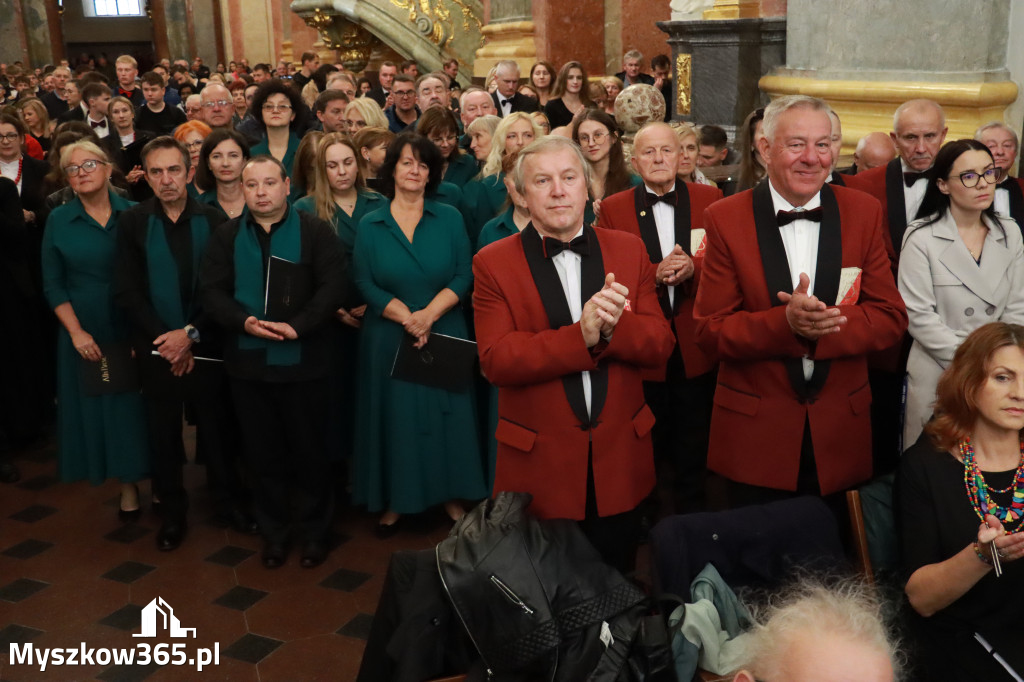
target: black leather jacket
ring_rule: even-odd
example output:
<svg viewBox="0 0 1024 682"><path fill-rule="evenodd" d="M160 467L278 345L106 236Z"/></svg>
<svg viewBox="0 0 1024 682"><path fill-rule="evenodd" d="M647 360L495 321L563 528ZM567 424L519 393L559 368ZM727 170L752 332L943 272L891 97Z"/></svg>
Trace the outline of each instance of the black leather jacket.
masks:
<svg viewBox="0 0 1024 682"><path fill-rule="evenodd" d="M483 660L489 678L504 680L609 681L622 679L644 610L644 594L612 568L604 563L573 520L537 520L525 513L532 496L521 493L501 493L494 499L485 501L462 519L435 549L440 577L456 613Z"/></svg>

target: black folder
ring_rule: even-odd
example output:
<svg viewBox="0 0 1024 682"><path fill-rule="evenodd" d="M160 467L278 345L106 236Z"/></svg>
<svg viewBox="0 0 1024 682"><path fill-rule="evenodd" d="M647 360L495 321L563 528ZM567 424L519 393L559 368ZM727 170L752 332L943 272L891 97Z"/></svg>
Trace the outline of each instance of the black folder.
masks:
<svg viewBox="0 0 1024 682"><path fill-rule="evenodd" d="M269 260L265 296L265 319L276 322L288 322L308 303L313 293L313 282L312 269L309 264L295 263L272 255Z"/></svg>
<svg viewBox="0 0 1024 682"><path fill-rule="evenodd" d="M111 343L101 345L103 357L100 361L96 362L80 358L80 379L83 391L88 395L93 396L139 391L139 377L138 366L131 353L131 346L127 343Z"/></svg>
<svg viewBox="0 0 1024 682"><path fill-rule="evenodd" d="M425 346L419 349L414 347L417 338L404 333L402 342L396 354L391 373L392 378L455 392L465 392L473 383L475 363L477 358L477 344L471 341L441 334L431 333Z"/></svg>

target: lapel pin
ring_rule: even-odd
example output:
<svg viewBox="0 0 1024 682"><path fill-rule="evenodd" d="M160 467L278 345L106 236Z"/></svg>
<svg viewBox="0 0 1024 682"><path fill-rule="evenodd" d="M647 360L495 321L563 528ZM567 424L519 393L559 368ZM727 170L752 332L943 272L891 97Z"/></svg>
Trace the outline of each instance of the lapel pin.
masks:
<svg viewBox="0 0 1024 682"><path fill-rule="evenodd" d="M641 210L640 215L641 217L645 217L646 215L646 211Z"/></svg>

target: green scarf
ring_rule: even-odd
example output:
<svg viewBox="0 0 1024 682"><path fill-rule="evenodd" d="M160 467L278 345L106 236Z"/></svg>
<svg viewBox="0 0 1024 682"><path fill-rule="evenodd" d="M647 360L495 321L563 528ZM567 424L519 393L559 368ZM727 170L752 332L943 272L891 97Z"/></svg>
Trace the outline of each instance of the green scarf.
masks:
<svg viewBox="0 0 1024 682"><path fill-rule="evenodd" d="M259 241L252 230L262 228L254 225L247 220L243 220L236 235L234 256L235 264L235 297L246 312L258 319L264 319L266 294L265 265ZM265 349L267 365L287 366L296 365L301 362L301 342L297 340L276 341L259 338L243 332L239 337L239 348L246 350ZM298 212L289 206L285 219L281 225L272 233L270 255L297 263L301 261L301 232Z"/></svg>
<svg viewBox="0 0 1024 682"><path fill-rule="evenodd" d="M183 309L180 291L180 274L166 238L166 234L163 221L155 215L149 215L147 227L146 248L150 298L161 321L171 329L181 329L194 314L196 301L194 296L189 310ZM202 257L211 231L208 219L203 214L195 214L189 219L192 241L192 265L193 281L188 284L194 293Z"/></svg>

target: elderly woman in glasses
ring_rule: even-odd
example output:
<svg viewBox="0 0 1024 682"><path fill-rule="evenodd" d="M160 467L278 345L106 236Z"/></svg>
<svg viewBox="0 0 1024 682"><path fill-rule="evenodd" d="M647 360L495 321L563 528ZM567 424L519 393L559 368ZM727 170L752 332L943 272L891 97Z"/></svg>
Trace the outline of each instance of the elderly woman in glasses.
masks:
<svg viewBox="0 0 1024 682"><path fill-rule="evenodd" d="M909 225L904 237L897 280L909 316L909 332L913 340L907 365L907 393L903 440L904 451L915 443L931 416L939 376L949 366L959 345L972 331L985 324L998 321L1024 324L1024 244L1019 227L1010 219L999 217L993 209L993 198L1000 173L987 146L977 140L951 140L942 147L928 173L929 183L916 220Z"/></svg>
<svg viewBox="0 0 1024 682"><path fill-rule="evenodd" d="M190 168L197 168L200 161L200 155L204 141L211 134L212 130L205 122L197 120L192 120L178 126L172 136L186 147L190 155ZM188 192L191 197L198 197L203 191L198 188L194 180L188 184Z"/></svg>
<svg viewBox="0 0 1024 682"><path fill-rule="evenodd" d="M111 163L106 153L93 141L82 140L61 148L60 164L76 197L50 214L45 229L42 251L44 293L65 331L59 337L57 354L58 384L59 470L62 481L88 480L97 485L112 477L121 481L120 517L124 521L133 521L140 515L137 482L146 476L148 458L142 401L137 389L93 395L83 387L82 378L101 363L108 362L112 373L128 364L128 323L114 306L111 292L118 216L133 204L115 194L110 187Z"/></svg>

